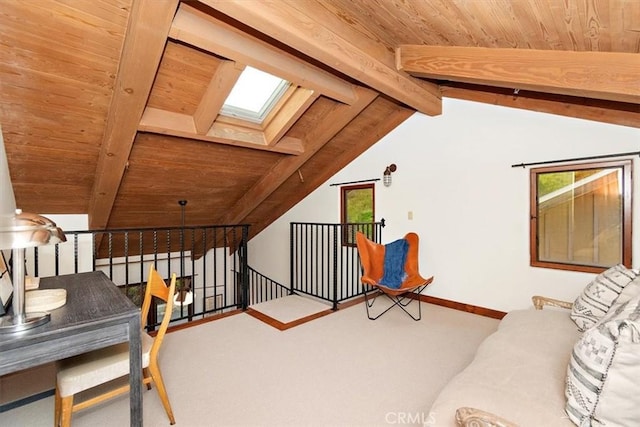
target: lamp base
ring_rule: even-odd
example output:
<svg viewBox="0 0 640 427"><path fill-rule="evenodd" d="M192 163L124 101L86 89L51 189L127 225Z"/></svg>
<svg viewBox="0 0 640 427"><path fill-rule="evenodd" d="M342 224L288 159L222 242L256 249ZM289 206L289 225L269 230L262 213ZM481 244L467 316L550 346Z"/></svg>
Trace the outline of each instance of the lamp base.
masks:
<svg viewBox="0 0 640 427"><path fill-rule="evenodd" d="M34 312L32 313L25 313L19 316L6 316L0 317L0 334L21 332L44 324L50 321L50 313L44 312Z"/></svg>

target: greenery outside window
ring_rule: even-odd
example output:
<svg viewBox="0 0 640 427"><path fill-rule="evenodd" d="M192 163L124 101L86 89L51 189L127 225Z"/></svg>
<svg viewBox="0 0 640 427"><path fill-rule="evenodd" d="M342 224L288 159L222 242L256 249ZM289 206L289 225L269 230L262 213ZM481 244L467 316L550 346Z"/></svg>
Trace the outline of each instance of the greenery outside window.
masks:
<svg viewBox="0 0 640 427"><path fill-rule="evenodd" d="M531 169L530 234L531 266L597 273L619 263L631 268L631 208L632 204L631 177L632 163L629 159L620 161L577 164Z"/></svg>
<svg viewBox="0 0 640 427"><path fill-rule="evenodd" d="M373 240L374 227L373 225L375 216L374 207L374 183L366 184L341 187L341 224L352 224L343 227L342 245L355 246L355 236L357 231L363 232L368 238Z"/></svg>

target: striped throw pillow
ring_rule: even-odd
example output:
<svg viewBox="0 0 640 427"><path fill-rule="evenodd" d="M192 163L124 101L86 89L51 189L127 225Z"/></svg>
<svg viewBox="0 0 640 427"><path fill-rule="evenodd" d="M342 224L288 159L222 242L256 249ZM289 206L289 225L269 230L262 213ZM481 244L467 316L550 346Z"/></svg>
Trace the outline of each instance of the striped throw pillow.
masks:
<svg viewBox="0 0 640 427"><path fill-rule="evenodd" d="M594 280L587 285L583 291L574 302L571 313L571 318L578 327L579 331L584 331L593 326L600 319L604 316L623 290L634 278L638 277L638 271L629 269L620 264L610 268L596 276Z"/></svg>
<svg viewBox="0 0 640 427"><path fill-rule="evenodd" d="M640 294L616 308L615 312L609 313L593 327L587 330L575 345L568 365L565 394L567 399L565 409L572 422L579 426L628 426L637 425L640 418L640 406L637 401L640 394L640 321Z"/></svg>

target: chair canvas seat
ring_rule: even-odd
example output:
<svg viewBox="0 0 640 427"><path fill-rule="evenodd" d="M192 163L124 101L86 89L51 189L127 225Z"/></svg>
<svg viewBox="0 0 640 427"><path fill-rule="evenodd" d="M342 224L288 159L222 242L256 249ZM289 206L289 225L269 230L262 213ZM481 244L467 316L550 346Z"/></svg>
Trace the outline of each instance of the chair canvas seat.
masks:
<svg viewBox="0 0 640 427"><path fill-rule="evenodd" d="M57 381L60 397L70 396L129 374L129 347L127 343L122 343L102 349L83 354L62 360L58 365ZM143 332L142 337L142 368L149 367L149 357L154 338Z"/></svg>
<svg viewBox="0 0 640 427"><path fill-rule="evenodd" d="M376 282L375 287L379 288L389 295L395 295L395 296L404 294L408 292L412 292L424 285L424 283L421 283L418 285L409 284L405 283L399 288L392 288L378 282Z"/></svg>

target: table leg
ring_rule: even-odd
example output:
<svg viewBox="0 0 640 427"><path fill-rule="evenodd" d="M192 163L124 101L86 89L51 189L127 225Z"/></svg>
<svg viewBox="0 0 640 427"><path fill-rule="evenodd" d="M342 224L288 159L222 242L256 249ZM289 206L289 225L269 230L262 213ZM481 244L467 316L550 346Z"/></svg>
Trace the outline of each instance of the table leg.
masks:
<svg viewBox="0 0 640 427"><path fill-rule="evenodd" d="M130 360L130 425L133 427L142 427L142 400L142 378L141 331L140 316L138 315L129 321L129 338Z"/></svg>

